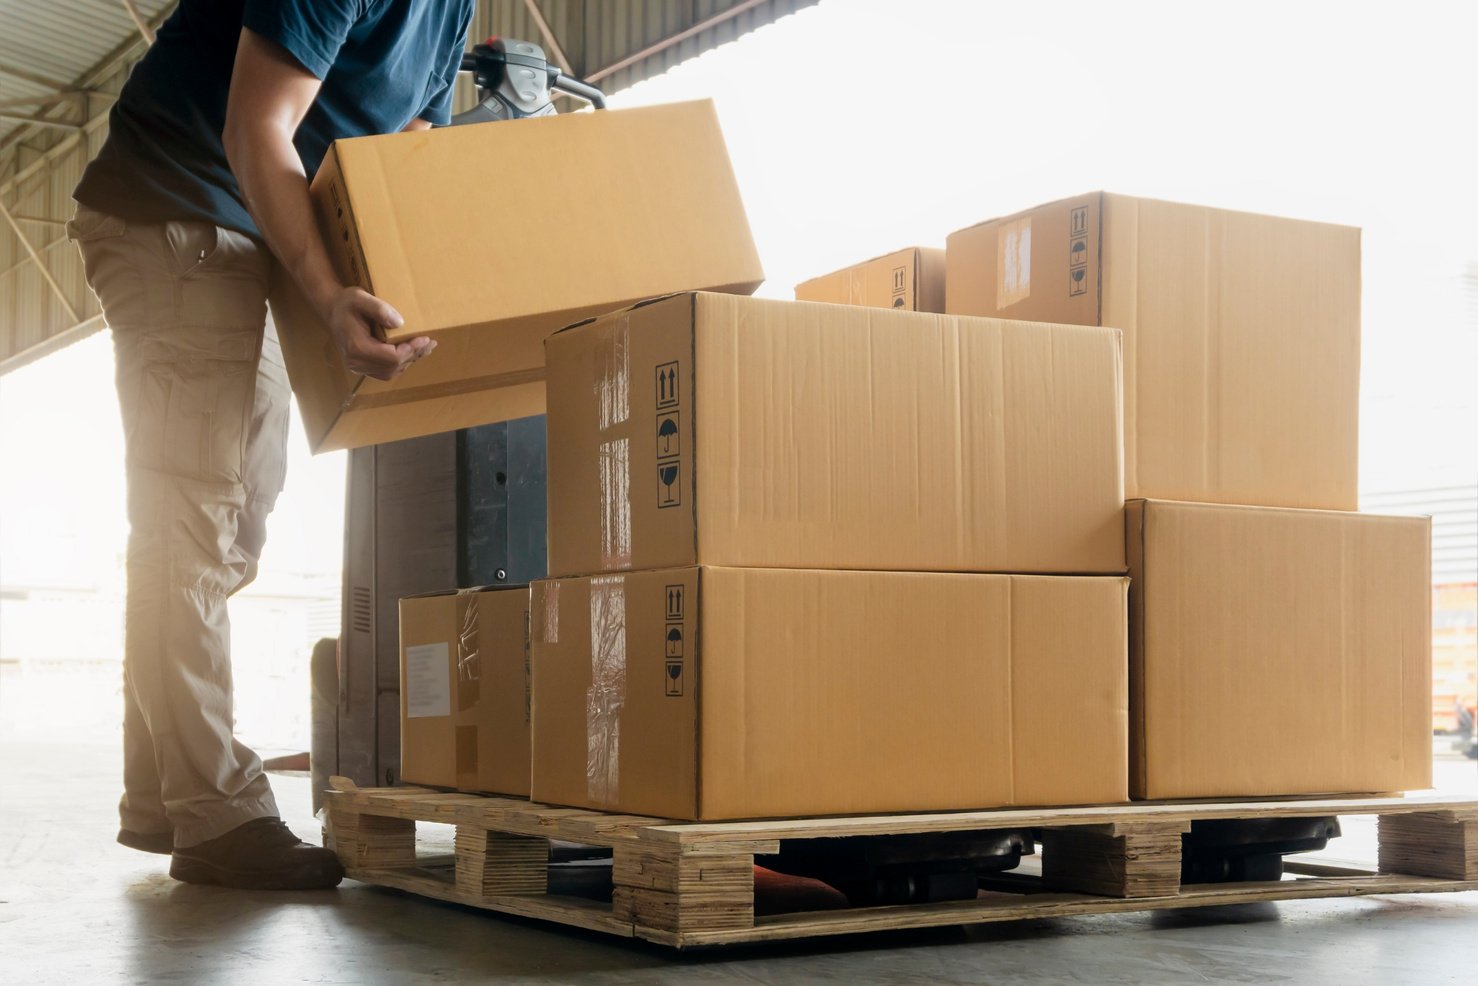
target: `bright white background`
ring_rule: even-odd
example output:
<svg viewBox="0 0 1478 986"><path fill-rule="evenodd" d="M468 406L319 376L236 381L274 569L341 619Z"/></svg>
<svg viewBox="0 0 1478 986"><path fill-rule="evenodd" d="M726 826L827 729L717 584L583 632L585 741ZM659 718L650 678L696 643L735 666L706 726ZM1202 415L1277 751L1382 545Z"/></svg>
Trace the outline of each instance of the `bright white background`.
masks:
<svg viewBox="0 0 1478 986"><path fill-rule="evenodd" d="M762 293L785 298L798 280L908 244L940 245L951 229L1083 191L1102 189L1363 226L1365 234L1361 482L1365 493L1473 482L1478 465L1478 297L1464 303L1462 273L1478 261L1477 5L1457 2L1351 3L949 2L945 0L827 0L613 98L617 106L705 96L716 98L769 281ZM125 535L121 451L108 336L103 333L0 379L0 585L63 589L70 603L28 610L0 599L0 659L44 645L62 664L89 654L116 663ZM288 488L275 517L260 584L240 600L236 651L243 733L301 747L306 741L306 659L313 608L332 611L341 549L344 456L309 457L301 430L294 430ZM116 728L116 673L89 703L11 681L0 692L0 728ZM96 590L88 610L78 609L73 591ZM578 230L548 229L516 235L578 236ZM490 162L487 187L496 197L497 168Z"/></svg>

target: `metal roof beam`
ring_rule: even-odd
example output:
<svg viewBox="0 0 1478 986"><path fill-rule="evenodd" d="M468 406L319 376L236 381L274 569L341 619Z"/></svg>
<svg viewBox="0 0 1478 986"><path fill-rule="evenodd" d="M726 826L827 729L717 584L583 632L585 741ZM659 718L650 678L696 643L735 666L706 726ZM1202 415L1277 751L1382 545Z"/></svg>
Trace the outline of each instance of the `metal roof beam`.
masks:
<svg viewBox="0 0 1478 986"><path fill-rule="evenodd" d="M557 63L566 75L574 75L572 65L564 50L543 13L538 0L524 0L524 4L530 17L538 28L545 42Z"/></svg>
<svg viewBox="0 0 1478 986"><path fill-rule="evenodd" d="M144 18L133 0L119 0L135 25L140 35L150 44L154 42L156 34L154 29Z"/></svg>
<svg viewBox="0 0 1478 986"><path fill-rule="evenodd" d="M34 115L29 115L0 111L0 119L15 121L27 124L51 128L75 131L80 131L83 127L82 123L50 119Z"/></svg>
<svg viewBox="0 0 1478 986"><path fill-rule="evenodd" d="M66 90L72 88L72 84L8 65L0 64L0 75L5 75L54 90Z"/></svg>
<svg viewBox="0 0 1478 986"><path fill-rule="evenodd" d="M0 111L19 108L51 101L60 97L85 98L92 90L86 90L71 89L65 91L4 99L0 99Z"/></svg>
<svg viewBox="0 0 1478 986"><path fill-rule="evenodd" d="M73 322L78 323L80 319L70 300L52 274L48 266L24 234L13 215L2 201L0 203L0 217L4 218L19 241L36 265L42 277L52 289Z"/></svg>
<svg viewBox="0 0 1478 986"><path fill-rule="evenodd" d="M690 27L666 37L586 76L585 80L592 83L638 63L654 55L763 4L770 0L742 0L729 8L697 22Z"/></svg>

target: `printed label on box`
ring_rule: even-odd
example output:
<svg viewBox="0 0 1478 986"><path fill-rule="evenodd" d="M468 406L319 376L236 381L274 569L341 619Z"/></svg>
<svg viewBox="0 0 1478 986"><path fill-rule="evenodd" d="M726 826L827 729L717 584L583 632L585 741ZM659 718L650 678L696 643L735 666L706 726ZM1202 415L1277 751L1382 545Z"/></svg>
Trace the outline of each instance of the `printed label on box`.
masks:
<svg viewBox="0 0 1478 986"><path fill-rule="evenodd" d="M450 662L450 648L447 642L408 647L405 651L405 698L408 718L447 716L451 713Z"/></svg>

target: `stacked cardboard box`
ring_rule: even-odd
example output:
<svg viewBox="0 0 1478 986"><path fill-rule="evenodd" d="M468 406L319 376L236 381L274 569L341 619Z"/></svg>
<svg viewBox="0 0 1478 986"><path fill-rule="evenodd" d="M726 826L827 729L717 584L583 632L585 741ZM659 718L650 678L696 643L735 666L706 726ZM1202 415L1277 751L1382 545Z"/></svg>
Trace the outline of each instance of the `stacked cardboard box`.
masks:
<svg viewBox="0 0 1478 986"><path fill-rule="evenodd" d="M1120 801L1127 793L1127 693L1118 332L1110 330L699 294L683 294L593 320L549 338L550 579L533 584L534 799L621 812L705 819Z"/></svg>
<svg viewBox="0 0 1478 986"><path fill-rule="evenodd" d="M1360 249L1357 229L1096 193L963 229L947 239L947 311L1120 328L1125 346L1126 529L1131 580L1133 792L1136 797L1248 796L1406 790L1430 785L1430 527L1427 518L1382 518L1351 513L1357 505Z"/></svg>
<svg viewBox="0 0 1478 986"><path fill-rule="evenodd" d="M373 443L536 412L544 408L547 346L551 576L531 593L465 591L404 601L405 779L623 812L701 819L1420 788L1428 783L1429 529L1424 521L1355 515L1359 321L1359 231L1096 193L962 230L949 238L941 307L938 252L914 248L811 282L798 295L843 304L758 301L694 288L747 294L762 277L711 107L702 103L338 143L315 181L315 200L344 276L394 304L407 316L392 340L434 333L437 354L389 384L353 377L311 317L285 294L274 299L283 347L316 449ZM522 192L499 205L498 227L557 231L546 236L487 237L471 200L493 159Z"/></svg>
<svg viewBox="0 0 1478 986"><path fill-rule="evenodd" d="M945 311L945 251L937 248L910 247L812 279L795 286L795 300L901 309L913 311L941 313Z"/></svg>
<svg viewBox="0 0 1478 986"><path fill-rule="evenodd" d="M530 729L532 703L529 637L529 587L522 585L455 591L405 598L400 602L402 779L409 783L524 796L529 795Z"/></svg>

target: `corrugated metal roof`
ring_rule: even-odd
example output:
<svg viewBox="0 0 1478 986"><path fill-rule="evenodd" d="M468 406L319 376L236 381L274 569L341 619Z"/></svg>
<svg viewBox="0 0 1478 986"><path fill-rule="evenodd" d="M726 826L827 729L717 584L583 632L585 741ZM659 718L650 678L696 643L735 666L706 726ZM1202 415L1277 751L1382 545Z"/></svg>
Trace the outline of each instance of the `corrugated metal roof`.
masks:
<svg viewBox="0 0 1478 986"><path fill-rule="evenodd" d="M28 242L44 259L58 288L54 289L7 225L0 221L0 374L100 327L95 300L84 283L78 253L64 238L60 222L71 213L70 193L85 166L106 139L105 113L133 61L146 50L121 0L0 0L0 113L35 115L84 125L73 129L44 128L0 117L0 200L15 216ZM801 8L813 5L815 0L479 0L470 40L499 35L537 41L553 56L553 49L531 8L536 8L577 76L595 76L606 93L615 92ZM5 107L4 101L45 94L80 85L99 93L87 101ZM155 25L174 7L174 0L133 0L143 18ZM463 107L472 103L471 80L463 79L458 97Z"/></svg>
<svg viewBox="0 0 1478 986"><path fill-rule="evenodd" d="M120 0L0 0L0 102L25 97L39 96L78 84L98 63L120 45L137 36L137 28ZM173 4L173 0L133 0L142 17L151 20ZM14 120L0 119L0 143L24 124ZM81 121L75 111L69 115L64 108L45 115ZM27 106L4 111L30 115L44 108Z"/></svg>

